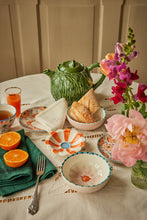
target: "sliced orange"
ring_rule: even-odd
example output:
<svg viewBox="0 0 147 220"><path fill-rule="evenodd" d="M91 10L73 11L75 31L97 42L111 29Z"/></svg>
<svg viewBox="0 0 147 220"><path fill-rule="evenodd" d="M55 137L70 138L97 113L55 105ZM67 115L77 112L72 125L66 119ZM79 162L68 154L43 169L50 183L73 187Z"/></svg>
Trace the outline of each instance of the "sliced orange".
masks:
<svg viewBox="0 0 147 220"><path fill-rule="evenodd" d="M27 152L23 150L19 149L14 149L16 150L11 150L4 154L4 157L3 155L5 163L10 167L17 168L15 167L19 167L26 163L26 160L27 162L29 156Z"/></svg>
<svg viewBox="0 0 147 220"><path fill-rule="evenodd" d="M9 151L7 150L11 150L17 148L17 147L19 144L21 140L21 135L19 133L15 132L6 132L8 133L3 133L0 137L0 147L3 149Z"/></svg>

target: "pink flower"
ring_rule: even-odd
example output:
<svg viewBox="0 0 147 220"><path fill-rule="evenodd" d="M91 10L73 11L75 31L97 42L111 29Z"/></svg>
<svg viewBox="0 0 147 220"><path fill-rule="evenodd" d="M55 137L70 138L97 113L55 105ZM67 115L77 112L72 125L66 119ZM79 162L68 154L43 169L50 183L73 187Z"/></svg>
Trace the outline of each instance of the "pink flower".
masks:
<svg viewBox="0 0 147 220"><path fill-rule="evenodd" d="M114 54L112 53L111 55L110 53L106 55L105 58L106 59L103 59L100 63L100 70L103 74L107 76L111 71L110 69L110 65L116 65L116 61L114 59Z"/></svg>
<svg viewBox="0 0 147 220"><path fill-rule="evenodd" d="M127 57L129 62L133 59L138 56L138 51L134 51L129 55Z"/></svg>
<svg viewBox="0 0 147 220"><path fill-rule="evenodd" d="M114 58L117 60L121 61L121 58L124 57L125 57L124 48L123 49L123 44L119 43L117 43L115 47L115 53Z"/></svg>
<svg viewBox="0 0 147 220"><path fill-rule="evenodd" d="M114 104L118 104L120 102L124 102L124 98L122 96L115 94L115 96L110 98L110 100L114 102Z"/></svg>
<svg viewBox="0 0 147 220"><path fill-rule="evenodd" d="M140 83L138 87L138 91L136 95L134 95L135 100L139 100L143 102L144 103L146 103L147 101L147 94L146 96L144 92L147 88L147 85L144 85Z"/></svg>
<svg viewBox="0 0 147 220"><path fill-rule="evenodd" d="M120 73L120 79L131 85L133 80L136 80L140 77L137 75L137 71L134 72L136 73L133 73L131 72L129 66L127 69L123 69Z"/></svg>
<svg viewBox="0 0 147 220"><path fill-rule="evenodd" d="M135 161L140 160L147 161L147 119L144 119L142 115L137 111L136 111L132 109L129 112L129 117L119 114L113 115L110 119L109 117L108 122L105 126L109 133L116 141L115 145L113 146L112 153L113 158L116 160L122 161L126 166L132 166L137 162Z"/></svg>
<svg viewBox="0 0 147 220"><path fill-rule="evenodd" d="M116 95L115 96L109 99L111 100L115 103L113 104L116 104L120 102L124 102L123 94L125 90L123 87L117 86L116 87L112 86L112 93Z"/></svg>

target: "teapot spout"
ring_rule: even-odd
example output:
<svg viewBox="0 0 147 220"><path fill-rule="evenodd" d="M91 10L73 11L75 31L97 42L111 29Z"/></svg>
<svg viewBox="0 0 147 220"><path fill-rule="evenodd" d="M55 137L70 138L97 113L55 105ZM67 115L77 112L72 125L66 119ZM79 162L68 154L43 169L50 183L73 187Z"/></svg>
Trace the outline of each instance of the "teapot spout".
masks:
<svg viewBox="0 0 147 220"><path fill-rule="evenodd" d="M54 71L49 70L51 69L46 69L46 71L45 69L43 73L49 76L49 77L53 77L51 76L56 72Z"/></svg>

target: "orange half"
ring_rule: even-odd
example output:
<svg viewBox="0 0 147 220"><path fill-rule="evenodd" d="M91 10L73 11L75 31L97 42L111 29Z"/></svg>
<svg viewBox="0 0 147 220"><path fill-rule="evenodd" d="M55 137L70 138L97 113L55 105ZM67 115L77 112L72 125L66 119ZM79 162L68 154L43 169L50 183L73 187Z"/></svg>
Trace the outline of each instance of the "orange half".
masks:
<svg viewBox="0 0 147 220"><path fill-rule="evenodd" d="M21 140L21 135L19 133L15 132L9 132L2 134L0 137L0 147L5 150L7 151L10 150L17 148L17 147L19 144Z"/></svg>
<svg viewBox="0 0 147 220"><path fill-rule="evenodd" d="M19 149L14 149L16 150L11 150L4 154L4 157L3 155L5 163L10 167L17 168L15 167L19 167L21 166L27 162L29 156L27 152L23 150Z"/></svg>

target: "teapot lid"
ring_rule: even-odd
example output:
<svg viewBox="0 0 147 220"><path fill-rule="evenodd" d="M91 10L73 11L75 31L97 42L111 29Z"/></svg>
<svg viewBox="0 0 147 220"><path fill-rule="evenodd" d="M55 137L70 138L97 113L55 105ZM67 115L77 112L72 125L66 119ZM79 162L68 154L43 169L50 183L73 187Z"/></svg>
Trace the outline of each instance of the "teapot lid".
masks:
<svg viewBox="0 0 147 220"><path fill-rule="evenodd" d="M82 64L74 60L70 61L68 61L64 62L58 66L59 71L72 73L75 72L79 72L83 71L84 67Z"/></svg>

